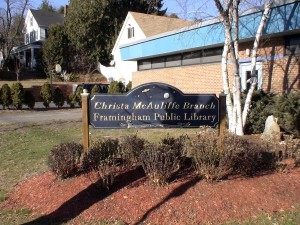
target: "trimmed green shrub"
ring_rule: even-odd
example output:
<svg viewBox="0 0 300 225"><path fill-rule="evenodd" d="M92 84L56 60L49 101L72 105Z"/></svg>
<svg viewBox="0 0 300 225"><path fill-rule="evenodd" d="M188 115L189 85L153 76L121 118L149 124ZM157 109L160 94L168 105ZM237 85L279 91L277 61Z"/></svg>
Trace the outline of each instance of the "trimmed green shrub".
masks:
<svg viewBox="0 0 300 225"><path fill-rule="evenodd" d="M274 94L270 93L265 93L264 91L260 90L254 92L252 97L250 109L245 127L245 134L255 134L262 133L264 130L265 122L268 116L273 114L274 100ZM246 95L243 95L243 102L245 99Z"/></svg>
<svg viewBox="0 0 300 225"><path fill-rule="evenodd" d="M80 144L72 142L68 143L63 143L59 145L53 147L48 158L48 165L51 171L59 177L63 179L70 177L77 174L79 170L80 166L80 158L83 151L83 146Z"/></svg>
<svg viewBox="0 0 300 225"><path fill-rule="evenodd" d="M146 174L152 182L156 185L165 185L169 180L172 174L178 170L180 163L184 146L182 138L175 138L167 137L162 139L160 143L157 144L153 143L146 144L140 154L140 162Z"/></svg>
<svg viewBox="0 0 300 225"><path fill-rule="evenodd" d="M96 93L100 93L100 91L101 91L99 86L98 85L94 85L91 91L91 96L95 95Z"/></svg>
<svg viewBox="0 0 300 225"><path fill-rule="evenodd" d="M77 98L76 94L72 93L67 97L67 104L70 105L70 108L74 108L77 103Z"/></svg>
<svg viewBox="0 0 300 225"><path fill-rule="evenodd" d="M21 83L17 82L18 83L13 83L11 89L12 101L12 105L17 109L22 109L22 105L24 101L24 91L23 87Z"/></svg>
<svg viewBox="0 0 300 225"><path fill-rule="evenodd" d="M64 104L64 95L62 91L59 87L56 87L53 94L53 101L55 105L59 108L61 108Z"/></svg>
<svg viewBox="0 0 300 225"><path fill-rule="evenodd" d="M12 104L12 100L11 89L8 84L3 84L2 88L1 89L1 100L3 107L4 110L5 108L10 106Z"/></svg>
<svg viewBox="0 0 300 225"><path fill-rule="evenodd" d="M124 93L125 91L125 87L123 83L121 82L116 81L112 81L110 84L108 89L108 93Z"/></svg>
<svg viewBox="0 0 300 225"><path fill-rule="evenodd" d="M84 155L82 163L82 167L84 172L93 180L97 180L101 188L111 189L109 188L114 184L114 180L120 167L117 158L119 154L119 139L107 139L103 140L100 140L93 143L92 144L88 152Z"/></svg>
<svg viewBox="0 0 300 225"><path fill-rule="evenodd" d="M43 105L47 108L48 108L52 100L52 96L51 85L49 83L45 83L41 88L40 95L41 101L42 99Z"/></svg>
<svg viewBox="0 0 300 225"><path fill-rule="evenodd" d="M79 86L76 90L75 96L76 94L76 100L79 106L81 107L82 103L82 99L81 95L83 92L83 87L81 86Z"/></svg>
<svg viewBox="0 0 300 225"><path fill-rule="evenodd" d="M143 149L146 141L144 139L140 138L135 134L136 135L125 136L122 141L121 148L122 159L124 159L126 163L130 166L136 166L138 163L139 165L139 159L140 153Z"/></svg>
<svg viewBox="0 0 300 225"><path fill-rule="evenodd" d="M24 103L28 108L33 109L35 104L35 98L31 91L27 90L26 90L24 94Z"/></svg>
<svg viewBox="0 0 300 225"><path fill-rule="evenodd" d="M132 81L129 81L127 85L126 86L126 92L130 91L132 88Z"/></svg>
<svg viewBox="0 0 300 225"><path fill-rule="evenodd" d="M282 95L277 97L275 101L275 111L274 116L278 118L278 121L280 126L284 131L292 134L298 137L300 136L300 90L296 91L298 92L292 92L286 95Z"/></svg>

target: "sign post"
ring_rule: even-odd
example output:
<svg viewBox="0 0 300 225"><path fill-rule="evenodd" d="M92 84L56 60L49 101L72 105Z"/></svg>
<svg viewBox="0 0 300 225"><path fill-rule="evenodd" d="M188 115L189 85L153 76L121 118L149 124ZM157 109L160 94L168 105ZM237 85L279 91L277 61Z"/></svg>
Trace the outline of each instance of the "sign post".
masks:
<svg viewBox="0 0 300 225"><path fill-rule="evenodd" d="M89 148L89 128L88 107L89 94L86 89L84 89L82 95L81 93L82 101L82 133L83 135L82 140L83 148L84 152L87 152Z"/></svg>

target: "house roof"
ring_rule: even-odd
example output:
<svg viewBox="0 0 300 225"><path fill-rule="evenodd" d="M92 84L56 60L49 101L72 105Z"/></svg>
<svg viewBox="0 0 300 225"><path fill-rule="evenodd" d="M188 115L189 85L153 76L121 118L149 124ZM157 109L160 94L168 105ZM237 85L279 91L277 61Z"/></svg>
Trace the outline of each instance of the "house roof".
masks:
<svg viewBox="0 0 300 225"><path fill-rule="evenodd" d="M63 24L64 20L64 15L56 12L49 12L42 10L40 10L30 9L31 12L36 21L40 27L48 27L52 24L58 24L56 23Z"/></svg>
<svg viewBox="0 0 300 225"><path fill-rule="evenodd" d="M141 13L134 12L130 12L131 14L139 25L146 37L148 37L163 33L181 28L193 25L195 23L193 22L180 19L154 15Z"/></svg>

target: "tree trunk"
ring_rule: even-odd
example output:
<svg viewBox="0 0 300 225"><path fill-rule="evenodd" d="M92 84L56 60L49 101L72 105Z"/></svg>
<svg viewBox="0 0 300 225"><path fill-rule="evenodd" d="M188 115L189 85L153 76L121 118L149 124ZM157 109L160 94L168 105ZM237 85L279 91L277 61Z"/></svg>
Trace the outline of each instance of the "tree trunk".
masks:
<svg viewBox="0 0 300 225"><path fill-rule="evenodd" d="M251 67L251 82L252 80L251 86L247 94L245 103L243 111L243 127L245 126L249 110L250 110L250 106L252 97L256 86L258 81L256 71L257 52L260 42L261 36L269 15L271 6L272 5L271 3L266 5L263 15L258 28L253 46L252 54Z"/></svg>

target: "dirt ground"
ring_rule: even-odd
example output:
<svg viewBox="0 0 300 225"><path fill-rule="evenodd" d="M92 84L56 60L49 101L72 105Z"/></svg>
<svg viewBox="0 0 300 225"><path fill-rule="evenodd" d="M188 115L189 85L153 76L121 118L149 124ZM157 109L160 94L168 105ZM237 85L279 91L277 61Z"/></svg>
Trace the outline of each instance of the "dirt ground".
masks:
<svg viewBox="0 0 300 225"><path fill-rule="evenodd" d="M257 217L263 213L271 214L299 207L300 199L300 168L295 168L281 172L262 174L253 178L235 177L216 183L209 183L200 179L191 171L185 171L186 174L179 175L171 184L163 187L154 186L150 184L141 168L124 172L117 177L114 189L107 191L100 190L98 184L92 182L89 178L83 175L65 180L58 180L52 173L48 172L18 184L10 195L7 201L0 203L0 207L19 209L26 208L31 209L34 215L44 215L28 224L42 224L45 219L58 223L72 221L72 224L81 224L81 222L100 218L110 221L122 221L128 224L215 224L236 220L241 221Z"/></svg>

